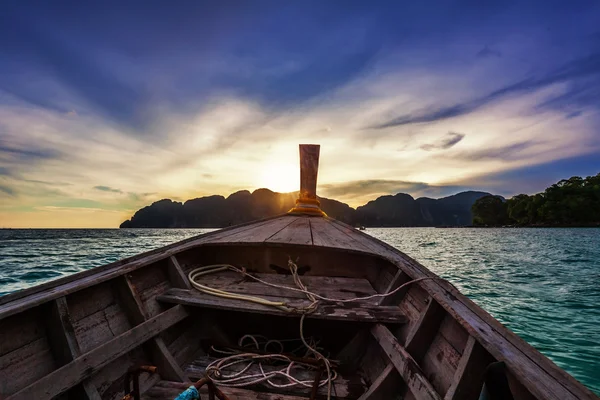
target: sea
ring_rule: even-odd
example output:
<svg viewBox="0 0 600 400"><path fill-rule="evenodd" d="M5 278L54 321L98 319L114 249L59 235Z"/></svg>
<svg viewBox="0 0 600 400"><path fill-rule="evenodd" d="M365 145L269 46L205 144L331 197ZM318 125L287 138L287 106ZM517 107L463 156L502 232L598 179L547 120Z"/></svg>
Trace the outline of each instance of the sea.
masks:
<svg viewBox="0 0 600 400"><path fill-rule="evenodd" d="M600 228L567 229L563 228L502 228L498 229L448 228L368 228L365 232L398 248L459 288L463 293L593 391L600 396ZM125 229L14 230L0 230L0 296L25 288L150 250L209 231L205 229Z"/></svg>

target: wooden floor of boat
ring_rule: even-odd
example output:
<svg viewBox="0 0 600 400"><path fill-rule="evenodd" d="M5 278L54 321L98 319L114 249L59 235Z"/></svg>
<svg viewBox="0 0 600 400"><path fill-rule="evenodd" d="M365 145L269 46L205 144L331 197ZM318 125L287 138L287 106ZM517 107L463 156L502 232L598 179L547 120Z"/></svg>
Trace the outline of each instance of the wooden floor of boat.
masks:
<svg viewBox="0 0 600 400"><path fill-rule="evenodd" d="M252 388L231 388L221 387L220 389L233 400L238 399L285 400L308 399L312 388L299 386L287 388L276 388L259 385ZM352 400L358 398L368 389L368 385L359 372L339 374L332 387L332 398ZM177 382L163 381L159 382L147 391L142 398L155 400L159 399L172 400L190 385ZM201 355L191 362L186 364L183 369L190 381L194 382L205 376L205 369L216 358L206 355ZM295 376L304 380L310 381L314 380L314 373L309 371L301 372L296 371ZM318 391L319 399L327 395L327 386L322 386ZM255 374L261 373L257 364L247 372ZM264 364L263 369L268 373L274 368Z"/></svg>
<svg viewBox="0 0 600 400"><path fill-rule="evenodd" d="M299 395L275 393L265 392L239 388L229 388L221 387L220 390L231 400L306 400L310 397L307 395ZM174 400L180 393L186 389L189 385L180 382L164 381L160 381L141 396L142 400ZM206 399L206 391L203 387L200 391L202 397ZM319 392L318 398L322 400L326 394ZM358 397L347 397L347 399L355 399ZM338 399L341 397L333 397Z"/></svg>

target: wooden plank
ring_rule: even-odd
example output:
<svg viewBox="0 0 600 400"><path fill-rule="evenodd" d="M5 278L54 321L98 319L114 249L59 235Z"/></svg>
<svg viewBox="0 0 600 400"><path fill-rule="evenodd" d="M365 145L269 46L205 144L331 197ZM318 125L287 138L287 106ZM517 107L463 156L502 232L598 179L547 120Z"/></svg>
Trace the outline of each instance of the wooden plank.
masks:
<svg viewBox="0 0 600 400"><path fill-rule="evenodd" d="M274 233L265 239L265 242L270 243L280 243L302 245L313 245L310 225L309 221L310 217L295 217L295 219L289 224L279 231Z"/></svg>
<svg viewBox="0 0 600 400"><path fill-rule="evenodd" d="M470 336L454 376L454 379L444 398L446 400L474 400L478 399L483 385L485 368L493 360L489 355L474 338Z"/></svg>
<svg viewBox="0 0 600 400"><path fill-rule="evenodd" d="M203 276L199 282L210 287L218 288L229 292L256 295L266 294L281 297L307 299L306 293L269 286L233 271L223 271L216 274ZM363 278L352 278L317 276L302 276L301 279L310 291L329 298L346 300L351 298L364 297L376 294L369 281ZM272 284L289 287L297 289L292 276L288 275L267 273L253 273L252 276ZM378 301L377 297L363 302L375 305Z"/></svg>
<svg viewBox="0 0 600 400"><path fill-rule="evenodd" d="M342 227L337 225L334 219L327 217L323 217L321 218L311 218L310 223L313 234L313 241L315 246L323 246L363 252L370 252L369 247L365 245L365 241L352 235L352 231L357 229L347 226Z"/></svg>
<svg viewBox="0 0 600 400"><path fill-rule="evenodd" d="M176 306L153 318L135 327L93 350L78 357L71 362L56 370L9 397L7 400L49 398L59 395L92 375L104 366L155 336L164 330L187 317L188 313L182 306Z"/></svg>
<svg viewBox="0 0 600 400"><path fill-rule="evenodd" d="M168 303L185 305L206 308L219 309L244 312L267 314L290 317L299 317L300 313L291 313L278 308L241 300L223 298L196 291L177 289L172 289L157 298L158 300ZM344 307L336 305L322 304L314 312L307 314L306 318L324 319L344 321L366 322L405 323L406 319L398 307L374 306L360 304ZM287 300L271 296L261 296L266 299L276 301ZM310 303L297 301L294 305L307 305Z"/></svg>
<svg viewBox="0 0 600 400"><path fill-rule="evenodd" d="M282 216L282 217L268 221L269 222L257 226L253 229L244 230L221 238L211 240L210 243L260 243L277 233L301 217L294 216Z"/></svg>
<svg viewBox="0 0 600 400"><path fill-rule="evenodd" d="M191 285L188 278L183 271L177 260L178 259L174 256L169 257L168 270L169 278L173 286L176 287L186 289L191 289Z"/></svg>
<svg viewBox="0 0 600 400"><path fill-rule="evenodd" d="M405 343L405 347L415 360L420 361L426 353L429 346L433 340L437 333L442 320L446 312L435 300L431 299L426 309L422 312L418 321L409 332Z"/></svg>
<svg viewBox="0 0 600 400"><path fill-rule="evenodd" d="M390 362L387 366L371 385L365 393L358 398L358 400L390 400L400 398L400 391L402 387L398 373L394 365Z"/></svg>
<svg viewBox="0 0 600 400"><path fill-rule="evenodd" d="M45 336L29 343L0 357L0 395L4 400L4 396L14 393L24 387L42 378L56 368L56 364L50 349L49 344Z"/></svg>
<svg viewBox="0 0 600 400"><path fill-rule="evenodd" d="M397 289L397 288L410 281L412 279L406 273L399 269L398 269L397 273L384 292L385 293L390 293ZM398 304L405 295L409 289L411 284L402 288L392 295L384 297L379 300L379 305L385 305Z"/></svg>
<svg viewBox="0 0 600 400"><path fill-rule="evenodd" d="M59 366L62 366L72 361L77 357L81 355L81 351L75 335L74 329L69 312L68 305L65 297L61 297L53 301L49 312L46 318L46 324L51 351ZM102 400L95 386L89 380L85 380L80 384L70 390L76 398L91 400Z"/></svg>
<svg viewBox="0 0 600 400"><path fill-rule="evenodd" d="M275 393L261 392L257 392L252 390L237 388L220 387L219 389L227 396L231 399L258 400L305 400L308 398L291 395ZM142 400L172 400L182 392L189 387L189 384L185 384L177 382L165 381L159 381L158 383L142 395ZM204 396L208 389L204 387L200 389L200 393Z"/></svg>
<svg viewBox="0 0 600 400"><path fill-rule="evenodd" d="M426 379L418 365L408 352L403 348L388 328L380 324L376 324L371 330L371 333L388 356L390 360L400 374L410 390L418 400L441 400L441 398L427 379Z"/></svg>
<svg viewBox="0 0 600 400"><path fill-rule="evenodd" d="M156 336L145 345L151 354L151 357L154 363L158 368L160 375L167 379L175 381L186 382L186 377L182 370L175 360L162 339ZM134 325L138 325L146 321L148 316L134 286L128 276L122 276L116 283L120 301L127 313L131 321Z"/></svg>
<svg viewBox="0 0 600 400"><path fill-rule="evenodd" d="M309 218L309 221L313 238L313 244L316 246L344 249L351 249L361 251L367 251L369 249L354 241L351 237L334 225L329 218Z"/></svg>
<svg viewBox="0 0 600 400"><path fill-rule="evenodd" d="M555 400L578 399L598 400L596 395L522 339L509 330L480 307L463 295L447 281L437 279L423 281L418 283L455 318L470 335L474 336L477 340L494 358L505 362L509 371L520 379L522 384L537 398L551 399ZM355 230L354 234L361 235L370 242L372 251L394 263L414 278L429 277L439 277L414 260L387 243ZM340 221L335 221L337 225L348 226Z"/></svg>

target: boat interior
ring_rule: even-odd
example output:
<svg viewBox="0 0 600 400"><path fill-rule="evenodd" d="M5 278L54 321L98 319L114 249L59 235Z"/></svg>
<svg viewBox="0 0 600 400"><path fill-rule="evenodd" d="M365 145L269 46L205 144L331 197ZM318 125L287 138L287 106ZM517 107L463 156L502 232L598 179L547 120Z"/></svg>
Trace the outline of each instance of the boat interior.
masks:
<svg viewBox="0 0 600 400"><path fill-rule="evenodd" d="M174 399L193 383L207 376L209 367L233 352L274 353L293 357L295 385L278 374L265 381L224 385L215 380L219 393L229 399L479 399L489 366L501 360L506 381L513 399L547 398L545 390L561 390L575 398L564 383L543 376L563 370L547 368L540 353L527 353L528 369L535 368L536 377L519 374L527 345L483 312L446 282L432 274L418 275L415 262L396 250L386 249L398 259L377 254L373 249L386 246L349 226L330 219L287 215L252 225L225 229L0 298L0 392L3 399L57 398L70 399ZM297 275L309 291L329 299L345 299L392 293L355 302L322 301L316 309L304 315L235 298L224 298L201 292L191 286L187 275L198 267L225 263L243 270L246 275L229 270L200 277L201 284L231 292L303 307L309 302L305 293L280 287L295 287L289 260L297 266ZM287 368L289 363L277 359L253 362L243 374L258 377ZM326 368L300 341L300 335L327 358L336 377L328 383ZM222 377L233 376L244 368L237 364L219 371ZM480 315L458 314L457 307L475 307ZM214 393L205 386L200 388L200 398L214 398ZM495 342L510 343L500 350ZM432 296L433 286L440 292Z"/></svg>

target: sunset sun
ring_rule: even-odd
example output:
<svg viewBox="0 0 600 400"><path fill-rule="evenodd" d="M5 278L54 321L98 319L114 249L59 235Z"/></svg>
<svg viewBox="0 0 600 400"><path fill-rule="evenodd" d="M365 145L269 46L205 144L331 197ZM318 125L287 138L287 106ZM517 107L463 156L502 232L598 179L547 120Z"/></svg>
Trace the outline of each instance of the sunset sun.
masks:
<svg viewBox="0 0 600 400"><path fill-rule="evenodd" d="M258 187L263 188L267 188L276 192L290 192L299 190L299 167L296 165L284 163L270 163L263 168L259 176Z"/></svg>

